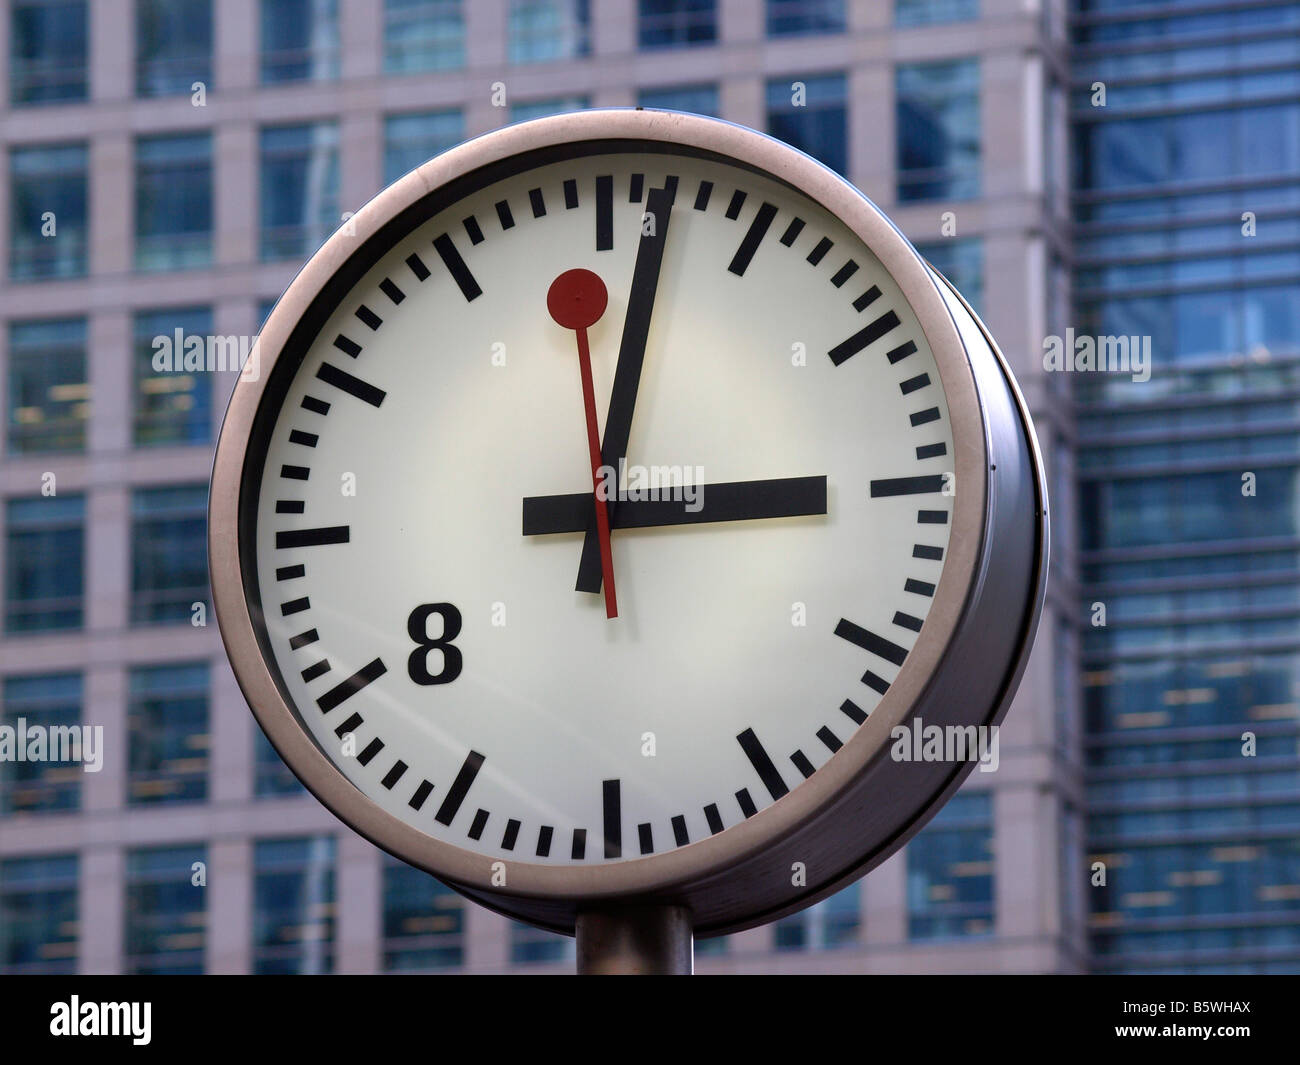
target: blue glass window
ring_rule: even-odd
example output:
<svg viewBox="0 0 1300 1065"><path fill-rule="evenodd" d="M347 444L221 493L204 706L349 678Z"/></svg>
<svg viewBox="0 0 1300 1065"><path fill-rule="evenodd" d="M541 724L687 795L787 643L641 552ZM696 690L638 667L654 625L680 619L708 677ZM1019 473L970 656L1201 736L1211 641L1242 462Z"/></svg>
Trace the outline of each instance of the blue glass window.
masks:
<svg viewBox="0 0 1300 1065"><path fill-rule="evenodd" d="M207 308L178 308L137 313L134 324L135 384L134 442L138 446L207 444L212 434L212 381L218 354L225 354L224 338L214 337L211 311ZM218 339L224 341L218 351Z"/></svg>
<svg viewBox="0 0 1300 1065"><path fill-rule="evenodd" d="M799 149L841 174L846 174L848 167L846 77L840 73L807 78L794 78L769 81L766 94L768 131L774 136Z"/></svg>
<svg viewBox="0 0 1300 1065"><path fill-rule="evenodd" d="M994 930L994 880L992 796L986 792L957 794L905 848L910 938L920 940L991 935Z"/></svg>
<svg viewBox="0 0 1300 1065"><path fill-rule="evenodd" d="M10 634L80 628L83 622L84 498L78 494L9 500L7 505L6 564L6 629Z"/></svg>
<svg viewBox="0 0 1300 1065"><path fill-rule="evenodd" d="M78 859L75 854L0 860L0 967L8 974L71 974L76 972L79 931L78 924Z"/></svg>
<svg viewBox="0 0 1300 1065"><path fill-rule="evenodd" d="M464 123L462 113L454 110L392 115L385 118L384 175L385 184L391 183L435 156L460 142L464 137Z"/></svg>
<svg viewBox="0 0 1300 1065"><path fill-rule="evenodd" d="M641 49L670 48L714 43L718 38L716 0L638 0L639 23L638 38Z"/></svg>
<svg viewBox="0 0 1300 1065"><path fill-rule="evenodd" d="M904 202L938 199L970 199L980 195L981 131L979 108L979 61L972 58L900 65L896 72L897 199Z"/></svg>
<svg viewBox="0 0 1300 1065"><path fill-rule="evenodd" d="M846 28L846 0L766 0L765 6L767 35L776 37L841 32Z"/></svg>
<svg viewBox="0 0 1300 1065"><path fill-rule="evenodd" d="M654 89L641 90L638 101L640 106L687 112L717 117L719 112L719 97L717 85L703 84L701 85L676 86Z"/></svg>
<svg viewBox="0 0 1300 1065"><path fill-rule="evenodd" d="M136 267L142 270L189 268L208 265L212 259L213 188L211 135L205 134L141 137L136 145Z"/></svg>
<svg viewBox="0 0 1300 1065"><path fill-rule="evenodd" d="M126 863L125 911L125 972L158 975L186 975L203 973L206 933L206 880L195 885L194 863L207 863L207 850L203 844L140 849L128 851Z"/></svg>
<svg viewBox="0 0 1300 1065"><path fill-rule="evenodd" d="M257 841L254 846L254 923L253 936L254 972L261 974L321 974L331 972L334 964L335 896L335 840L330 836L308 837Z"/></svg>
<svg viewBox="0 0 1300 1065"><path fill-rule="evenodd" d="M266 128L261 132L261 256L264 261L283 259L305 259L340 225L339 192L338 127L333 121L312 124Z"/></svg>
<svg viewBox="0 0 1300 1065"><path fill-rule="evenodd" d="M159 96L191 93L195 82L201 83L210 91L213 87L212 69L213 41L213 14L211 0L136 0L136 89L139 96Z"/></svg>
<svg viewBox="0 0 1300 1065"><path fill-rule="evenodd" d="M129 731L128 802L133 805L197 802L206 799L209 744L209 673L207 663L184 664L131 669L129 680L128 726Z"/></svg>
<svg viewBox="0 0 1300 1065"><path fill-rule="evenodd" d="M82 678L78 673L7 677L3 682L3 706L0 710L0 723L21 732L20 720L28 727L47 730L79 728L82 722ZM65 762L0 760L0 816L30 813L77 810L83 765Z"/></svg>
<svg viewBox="0 0 1300 1065"><path fill-rule="evenodd" d="M16 455L56 452L75 452L84 450L89 404L89 386L86 372L85 319L76 318L33 322L16 322L11 325L9 335L9 410L7 443L9 454Z"/></svg>
<svg viewBox="0 0 1300 1065"><path fill-rule="evenodd" d="M11 149L10 157L10 279L15 280L66 278L85 275L87 268L88 231L87 150L83 144L61 145Z"/></svg>
<svg viewBox="0 0 1300 1065"><path fill-rule="evenodd" d="M507 55L510 63L528 63L576 58L587 55L590 50L590 0L511 0L507 28Z"/></svg>
<svg viewBox="0 0 1300 1065"><path fill-rule="evenodd" d="M266 84L306 80L333 80L339 76L339 33L337 0L261 0L261 81Z"/></svg>
<svg viewBox="0 0 1300 1065"><path fill-rule="evenodd" d="M385 855L383 859L383 966L386 971L430 970L460 966L464 961L465 905L463 898L423 871Z"/></svg>
<svg viewBox="0 0 1300 1065"><path fill-rule="evenodd" d="M209 598L206 550L206 521L207 485L200 484L138 489L133 493L132 510L133 577L132 584L131 619L134 624L191 622L194 603L206 604Z"/></svg>
<svg viewBox="0 0 1300 1065"><path fill-rule="evenodd" d="M14 105L85 100L87 93L87 3L83 0L13 0L11 5L10 50L10 100Z"/></svg>
<svg viewBox="0 0 1300 1065"><path fill-rule="evenodd" d="M465 62L465 27L461 0L384 0L384 68L387 73L400 74L462 67Z"/></svg>

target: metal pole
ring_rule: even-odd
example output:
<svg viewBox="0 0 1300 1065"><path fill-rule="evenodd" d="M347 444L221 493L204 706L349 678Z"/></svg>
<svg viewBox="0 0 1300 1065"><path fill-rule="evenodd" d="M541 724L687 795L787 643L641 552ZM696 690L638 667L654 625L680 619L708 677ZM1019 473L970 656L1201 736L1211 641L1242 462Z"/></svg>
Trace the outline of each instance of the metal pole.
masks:
<svg viewBox="0 0 1300 1065"><path fill-rule="evenodd" d="M689 912L680 906L646 906L582 912L576 920L577 972L581 975L689 975L693 973L693 932Z"/></svg>

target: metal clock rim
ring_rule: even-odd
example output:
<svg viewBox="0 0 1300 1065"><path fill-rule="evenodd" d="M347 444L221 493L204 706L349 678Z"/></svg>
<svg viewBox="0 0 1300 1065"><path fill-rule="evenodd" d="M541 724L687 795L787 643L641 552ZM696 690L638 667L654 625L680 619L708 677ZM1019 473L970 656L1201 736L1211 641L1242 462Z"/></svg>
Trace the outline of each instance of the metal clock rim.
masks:
<svg viewBox="0 0 1300 1065"><path fill-rule="evenodd" d="M380 193L352 217L352 232L337 231L298 273L266 323L257 343L258 378L239 380L226 412L214 459L209 506L209 556L214 604L224 644L242 692L276 749L313 794L350 827L385 850L473 894L491 893L509 913L509 898L600 904L631 898L687 898L692 885L736 867L803 828L849 789L857 775L885 748L891 727L905 719L941 660L963 616L984 548L988 449L978 393L959 331L922 259L889 220L854 187L810 157L751 129L700 116L635 109L580 112L536 120L486 134L432 159ZM821 205L861 239L899 285L936 357L953 432L956 491L948 552L929 616L898 676L874 712L816 774L764 809L721 833L662 854L586 866L549 865L496 858L435 839L379 808L341 773L302 728L264 660L247 596L239 530L241 492L251 430L268 380L298 320L354 252L404 210L449 181L509 157L564 143L609 140L660 142L717 153L771 175ZM495 861L508 861L507 886L490 887L491 868Z"/></svg>

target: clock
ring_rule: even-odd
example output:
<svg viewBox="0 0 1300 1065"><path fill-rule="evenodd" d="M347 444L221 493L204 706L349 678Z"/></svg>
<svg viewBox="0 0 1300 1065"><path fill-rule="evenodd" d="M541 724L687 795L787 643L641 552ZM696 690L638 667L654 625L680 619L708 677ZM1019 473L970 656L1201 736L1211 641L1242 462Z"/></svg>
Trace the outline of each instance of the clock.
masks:
<svg viewBox="0 0 1300 1065"><path fill-rule="evenodd" d="M280 755L321 802L371 841L500 912L566 933L581 913L628 904L669 904L686 912L697 934L721 934L773 919L828 895L897 850L951 795L975 763L900 743L909 730L995 727L1019 682L1042 602L1047 544L1046 493L1032 426L1006 363L966 302L855 187L800 152L743 127L697 116L638 109L585 112L510 126L443 153L384 190L312 257L272 311L227 411L216 454L210 502L210 560L215 607L232 666L251 708Z"/></svg>

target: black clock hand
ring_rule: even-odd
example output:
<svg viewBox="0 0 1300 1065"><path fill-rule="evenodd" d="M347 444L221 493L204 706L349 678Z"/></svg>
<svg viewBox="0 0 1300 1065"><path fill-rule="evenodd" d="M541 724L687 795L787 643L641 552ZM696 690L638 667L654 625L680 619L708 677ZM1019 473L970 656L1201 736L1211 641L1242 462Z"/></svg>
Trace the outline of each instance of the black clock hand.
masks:
<svg viewBox="0 0 1300 1065"><path fill-rule="evenodd" d="M653 221L653 233L642 232L637 253L602 445L602 463L617 470L625 459L666 239L676 188L672 182L665 187L649 190L645 210ZM600 547L594 511L582 528L586 529L576 585L578 591L599 593L602 584ZM607 505L611 527L618 527L616 502L611 499Z"/></svg>
<svg viewBox="0 0 1300 1065"><path fill-rule="evenodd" d="M612 528L636 528L827 514L827 478L822 476L719 483L694 487L701 507L693 512L685 499L645 500L620 500L618 509L611 517ZM590 492L523 498L523 534L527 536L583 531L592 513ZM663 494L674 489L658 489Z"/></svg>

